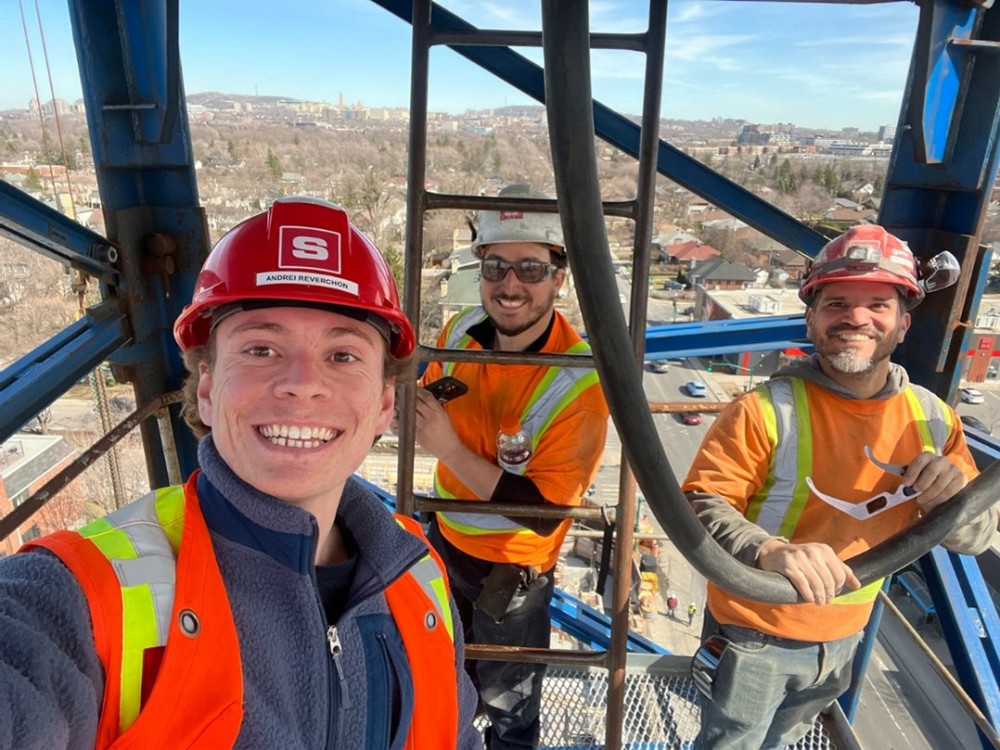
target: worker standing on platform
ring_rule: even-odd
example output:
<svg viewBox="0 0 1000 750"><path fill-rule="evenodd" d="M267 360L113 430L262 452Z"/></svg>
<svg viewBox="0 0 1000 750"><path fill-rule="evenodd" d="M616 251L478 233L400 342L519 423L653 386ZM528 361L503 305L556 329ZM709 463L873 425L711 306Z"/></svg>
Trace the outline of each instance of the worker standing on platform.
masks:
<svg viewBox="0 0 1000 750"><path fill-rule="evenodd" d="M436 496L471 501L469 513L437 513L428 535L444 559L469 643L548 648L550 641L549 603L553 592L553 569L570 522L475 513L476 500L544 506L578 504L597 473L604 449L608 410L594 369L517 365L431 362L421 381L427 384L447 374L468 385L468 393L442 406L429 391L418 389L416 424L418 442L438 459L435 474ZM566 278L567 261L559 215L512 211L485 211L472 247L480 260L480 292L483 306L462 310L447 323L436 344L443 348L513 352L588 353L589 348L553 304ZM477 660L471 665L490 724L487 736L490 750L537 747L540 727L539 715L544 664ZM505 462L497 449L501 427L512 436L521 428L528 438L530 457L521 452L515 463ZM501 196L538 197L527 185L510 185L501 192Z"/></svg>
<svg viewBox="0 0 1000 750"><path fill-rule="evenodd" d="M931 392L909 382L906 371L888 359L909 328L911 310L928 291L946 286L957 276L957 263L933 267L923 280L907 245L877 225L857 226L822 247L805 276L799 295L807 305L806 326L817 353L785 368L722 412L704 438L683 486L694 509L715 539L741 562L788 577L803 603L777 606L744 599L709 583L703 637L716 639L693 660L696 680L710 692L703 701L701 730L696 745L702 748L775 748L793 744L810 730L818 714L848 688L854 653L882 582L863 587L844 561L910 526L918 516L951 499L977 473L955 412ZM974 555L990 546L996 525L996 509L991 508L965 527L952 530L943 544L953 550Z"/></svg>
<svg viewBox="0 0 1000 750"><path fill-rule="evenodd" d="M201 439L198 456L201 467L184 486L162 488L75 532L60 532L31 542L23 553L0 561L0 748L52 747L347 748L478 748L482 741L472 724L476 695L463 669L463 645L443 568L414 520L391 516L377 496L351 477L393 417L394 380L414 348L414 336L384 258L335 205L308 198L282 199L228 232L210 254L174 330L189 371L184 414Z"/></svg>

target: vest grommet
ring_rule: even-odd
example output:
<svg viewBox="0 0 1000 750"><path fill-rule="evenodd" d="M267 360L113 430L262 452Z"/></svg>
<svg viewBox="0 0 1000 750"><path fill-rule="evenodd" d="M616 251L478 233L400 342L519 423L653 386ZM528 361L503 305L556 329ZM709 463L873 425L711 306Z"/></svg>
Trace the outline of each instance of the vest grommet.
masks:
<svg viewBox="0 0 1000 750"><path fill-rule="evenodd" d="M425 626L427 630L432 630L436 627L438 619L436 613L430 610L425 616Z"/></svg>
<svg viewBox="0 0 1000 750"><path fill-rule="evenodd" d="M183 609L178 616L178 624L182 633L190 637L196 637L200 631L200 621L197 615L191 609Z"/></svg>

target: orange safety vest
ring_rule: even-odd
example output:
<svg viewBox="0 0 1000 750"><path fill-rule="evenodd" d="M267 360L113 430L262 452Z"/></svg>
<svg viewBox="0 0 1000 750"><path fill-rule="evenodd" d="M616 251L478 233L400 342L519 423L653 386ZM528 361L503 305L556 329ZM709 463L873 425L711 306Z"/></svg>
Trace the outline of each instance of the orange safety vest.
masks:
<svg viewBox="0 0 1000 750"><path fill-rule="evenodd" d="M243 721L243 674L235 625L196 490L197 473L184 485L160 489L76 532L62 531L27 543L21 550L43 547L56 554L78 579L89 604L96 649L107 676L95 748L232 747ZM407 749L456 746L458 727L457 679L448 583L442 561L428 543L428 554L386 589L385 596L404 643L414 682L414 708L406 744ZM418 522L398 515L395 520L408 531L424 539ZM145 662L150 649L166 646L159 664Z"/></svg>
<svg viewBox="0 0 1000 750"><path fill-rule="evenodd" d="M445 405L451 423L465 447L490 462L497 461L497 429L503 416L516 416L531 439L532 458L521 470L551 504L580 505L582 494L596 475L605 444L608 411L596 370L588 368L524 365L493 366L472 362L430 362L424 374L424 382L449 374L468 384L470 393ZM565 518L553 533L544 536L521 524L518 518L477 512L477 503L469 502L466 511L437 511L441 535L459 550L478 559L534 567L545 572L555 565L571 521ZM437 340L442 349L482 349L469 331L488 318L482 307L472 307L459 312L447 324ZM541 351L548 353L585 354L591 351L562 314L556 312L551 332ZM437 497L473 499L474 495L448 465L438 461L434 473L434 493Z"/></svg>

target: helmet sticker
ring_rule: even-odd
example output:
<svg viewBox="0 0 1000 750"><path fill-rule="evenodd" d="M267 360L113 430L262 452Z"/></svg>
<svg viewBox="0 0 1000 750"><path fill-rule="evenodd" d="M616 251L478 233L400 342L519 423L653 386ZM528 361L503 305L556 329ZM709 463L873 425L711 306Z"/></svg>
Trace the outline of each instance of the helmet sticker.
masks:
<svg viewBox="0 0 1000 750"><path fill-rule="evenodd" d="M257 287L278 284L292 284L325 287L356 296L359 296L358 284L349 280L324 274L297 272L268 271L257 273L255 278Z"/></svg>
<svg viewBox="0 0 1000 750"><path fill-rule="evenodd" d="M317 271L325 273L341 274L341 237L340 233L315 227L290 225L279 227L279 248L278 269L297 269Z"/></svg>
<svg viewBox="0 0 1000 750"><path fill-rule="evenodd" d="M257 287L278 284L292 284L323 287L358 296L358 283L338 277L341 270L341 233L312 226L285 225L279 228L278 256L277 265L279 270L258 272L255 277Z"/></svg>
<svg viewBox="0 0 1000 750"><path fill-rule="evenodd" d="M519 211L500 211L499 214L499 221L512 220L518 220L524 218L524 213Z"/></svg>

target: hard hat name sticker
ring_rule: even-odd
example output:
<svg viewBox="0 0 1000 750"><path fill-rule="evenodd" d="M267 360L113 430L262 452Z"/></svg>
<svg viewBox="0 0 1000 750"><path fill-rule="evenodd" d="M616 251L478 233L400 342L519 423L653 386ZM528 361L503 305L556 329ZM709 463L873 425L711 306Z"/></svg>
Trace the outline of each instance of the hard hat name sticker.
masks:
<svg viewBox="0 0 1000 750"><path fill-rule="evenodd" d="M499 221L511 220L524 219L524 213L520 211L501 211L499 214Z"/></svg>
<svg viewBox="0 0 1000 750"><path fill-rule="evenodd" d="M341 235L337 232L314 227L287 225L279 228L279 254L277 267L281 269L296 269L316 271L329 274L341 274Z"/></svg>
<svg viewBox="0 0 1000 750"><path fill-rule="evenodd" d="M257 287L278 284L295 284L324 287L341 291L354 296L359 296L358 286L355 282L326 274L297 272L269 271L256 274L256 283Z"/></svg>

